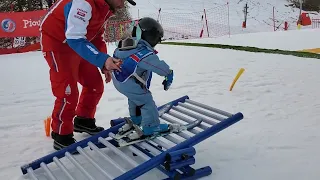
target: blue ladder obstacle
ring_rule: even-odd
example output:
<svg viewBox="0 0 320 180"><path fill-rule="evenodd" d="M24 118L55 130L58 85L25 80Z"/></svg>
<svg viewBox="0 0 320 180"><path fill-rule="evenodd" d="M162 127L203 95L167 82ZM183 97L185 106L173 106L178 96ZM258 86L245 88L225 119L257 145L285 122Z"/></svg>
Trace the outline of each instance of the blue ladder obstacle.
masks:
<svg viewBox="0 0 320 180"><path fill-rule="evenodd" d="M105 179L124 180L135 179L155 168L159 170L170 179L195 179L209 175L213 172L209 166L198 169L195 169L189 166L195 164L195 157L196 151L193 146L239 121L243 119L242 113L232 114L212 107L189 99L188 95L180 98L159 107L159 111L163 111L160 117L161 121L184 124L198 118L202 118L203 122L198 126L191 130L169 135L138 143L125 147L118 148L116 142L111 138L125 122L123 118L111 120L112 127L97 134L74 144L66 148L43 157L21 167L22 173L30 179L35 180L42 178L54 180L70 179L68 180L85 179L93 180L100 179ZM72 154L75 152L79 154Z"/></svg>

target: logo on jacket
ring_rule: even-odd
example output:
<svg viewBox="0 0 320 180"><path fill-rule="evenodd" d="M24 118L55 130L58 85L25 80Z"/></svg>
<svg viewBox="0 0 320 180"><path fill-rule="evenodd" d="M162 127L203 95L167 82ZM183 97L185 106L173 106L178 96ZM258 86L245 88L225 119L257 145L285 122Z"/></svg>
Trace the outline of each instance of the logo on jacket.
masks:
<svg viewBox="0 0 320 180"><path fill-rule="evenodd" d="M77 15L84 17L85 17L87 13L88 12L79 8L77 8Z"/></svg>
<svg viewBox="0 0 320 180"><path fill-rule="evenodd" d="M86 22L85 16L86 18L87 11L83 10L79 8L77 8L77 12L75 12L77 13L73 12L74 15L73 16L78 19L79 19L84 22Z"/></svg>
<svg viewBox="0 0 320 180"><path fill-rule="evenodd" d="M71 88L69 84L68 85L65 90L65 94L68 96L71 95Z"/></svg>
<svg viewBox="0 0 320 180"><path fill-rule="evenodd" d="M11 32L15 31L16 27L16 23L10 19L4 19L1 23L1 28L6 32L12 33Z"/></svg>
<svg viewBox="0 0 320 180"><path fill-rule="evenodd" d="M83 12L79 11L76 13L80 16L85 17L86 14Z"/></svg>

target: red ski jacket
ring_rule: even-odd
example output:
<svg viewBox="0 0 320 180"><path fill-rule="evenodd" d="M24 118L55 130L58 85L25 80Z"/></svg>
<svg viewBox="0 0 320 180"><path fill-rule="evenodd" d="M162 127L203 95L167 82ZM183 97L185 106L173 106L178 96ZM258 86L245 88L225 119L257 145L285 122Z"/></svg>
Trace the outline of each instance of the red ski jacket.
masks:
<svg viewBox="0 0 320 180"><path fill-rule="evenodd" d="M76 51L80 56L96 66L102 68L104 63L109 56L106 52L106 45L101 35L104 33L104 26L108 18L114 14L110 9L109 5L103 0L58 0L48 11L41 22L40 26L41 38L41 45L42 51L67 52L71 52Z"/></svg>

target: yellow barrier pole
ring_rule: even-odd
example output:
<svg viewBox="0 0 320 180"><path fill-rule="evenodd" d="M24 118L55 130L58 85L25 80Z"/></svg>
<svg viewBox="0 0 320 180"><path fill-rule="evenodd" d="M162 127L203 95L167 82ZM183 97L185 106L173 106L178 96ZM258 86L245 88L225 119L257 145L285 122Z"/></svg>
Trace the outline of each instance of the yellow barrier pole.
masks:
<svg viewBox="0 0 320 180"><path fill-rule="evenodd" d="M232 91L233 88L235 84L239 78L243 73L245 70L244 68L241 68L234 79L231 85L229 90Z"/></svg>

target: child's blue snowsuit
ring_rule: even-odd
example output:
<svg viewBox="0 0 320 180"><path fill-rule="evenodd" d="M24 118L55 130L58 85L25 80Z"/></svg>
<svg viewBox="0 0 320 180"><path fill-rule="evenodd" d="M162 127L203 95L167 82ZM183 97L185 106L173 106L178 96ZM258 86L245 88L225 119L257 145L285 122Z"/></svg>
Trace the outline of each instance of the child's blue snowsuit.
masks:
<svg viewBox="0 0 320 180"><path fill-rule="evenodd" d="M138 43L136 48L128 50L120 50L117 48L114 53L114 57L123 60L122 71L123 72L113 71L112 76L112 80L114 85L117 90L128 98L129 111L131 118L138 119L136 118L141 118L137 111L137 107L140 108L142 117L140 126L145 127L156 127L160 124L158 111L149 88L152 76L152 72L164 77L170 74L170 68L164 61L160 60L155 51L149 44L149 43L141 39L140 39ZM146 83L145 85L139 81L135 76L128 77L129 73L125 73L125 67L130 66L132 71L135 69L136 74L143 79Z"/></svg>

